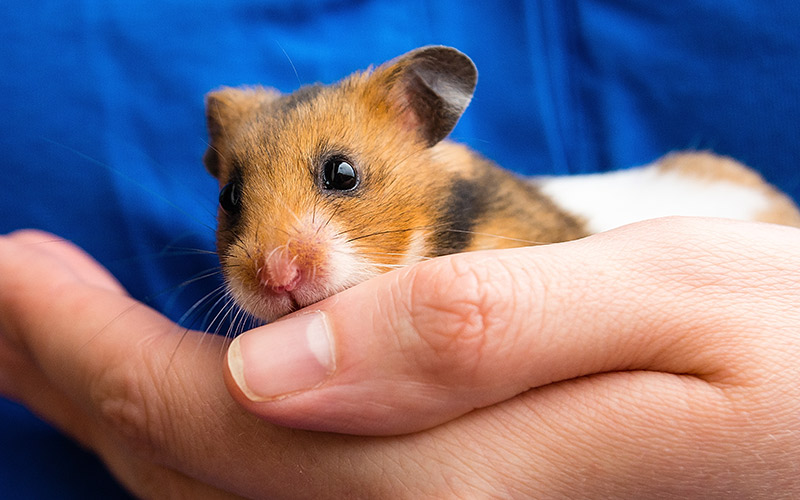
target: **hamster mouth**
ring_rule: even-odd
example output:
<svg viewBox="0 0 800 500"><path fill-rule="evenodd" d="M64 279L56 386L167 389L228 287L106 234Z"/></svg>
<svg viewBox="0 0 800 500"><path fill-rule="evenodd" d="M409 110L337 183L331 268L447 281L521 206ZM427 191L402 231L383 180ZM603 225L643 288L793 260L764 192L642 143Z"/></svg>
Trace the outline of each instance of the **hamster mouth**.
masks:
<svg viewBox="0 0 800 500"><path fill-rule="evenodd" d="M294 291L283 291L277 292L273 290L262 288L260 300L267 306L271 305L281 310L280 317L298 310L304 307L298 300Z"/></svg>
<svg viewBox="0 0 800 500"><path fill-rule="evenodd" d="M293 312L300 309L301 307L292 292L286 292L290 302L290 311L288 312Z"/></svg>

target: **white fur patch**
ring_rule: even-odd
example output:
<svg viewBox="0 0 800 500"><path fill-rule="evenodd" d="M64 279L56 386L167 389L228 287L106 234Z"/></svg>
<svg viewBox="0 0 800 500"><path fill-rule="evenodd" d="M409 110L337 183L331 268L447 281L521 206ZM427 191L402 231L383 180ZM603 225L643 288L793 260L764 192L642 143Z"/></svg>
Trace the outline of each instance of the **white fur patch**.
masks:
<svg viewBox="0 0 800 500"><path fill-rule="evenodd" d="M769 200L758 190L723 180L711 181L694 178L671 171L663 172L654 165L609 173L532 179L548 197L565 210L584 219L590 232L600 232L638 221L667 216L701 216L751 220L769 207Z"/></svg>
<svg viewBox="0 0 800 500"><path fill-rule="evenodd" d="M328 261L328 271L327 282L323 284L329 288L328 295L344 290L381 273L366 257L362 255L352 243L347 241L347 234L337 227L335 223L329 222L322 232L327 235L329 247Z"/></svg>

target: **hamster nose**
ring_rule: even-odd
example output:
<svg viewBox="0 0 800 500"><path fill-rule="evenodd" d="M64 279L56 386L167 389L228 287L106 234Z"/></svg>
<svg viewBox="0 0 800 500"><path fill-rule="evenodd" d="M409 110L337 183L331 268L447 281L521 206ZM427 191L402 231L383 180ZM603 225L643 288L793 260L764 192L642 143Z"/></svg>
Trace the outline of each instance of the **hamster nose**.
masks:
<svg viewBox="0 0 800 500"><path fill-rule="evenodd" d="M300 268L296 261L287 251L277 250L272 252L264 259L264 263L258 270L258 278L262 286L268 288L274 292L291 292L299 285L302 275Z"/></svg>

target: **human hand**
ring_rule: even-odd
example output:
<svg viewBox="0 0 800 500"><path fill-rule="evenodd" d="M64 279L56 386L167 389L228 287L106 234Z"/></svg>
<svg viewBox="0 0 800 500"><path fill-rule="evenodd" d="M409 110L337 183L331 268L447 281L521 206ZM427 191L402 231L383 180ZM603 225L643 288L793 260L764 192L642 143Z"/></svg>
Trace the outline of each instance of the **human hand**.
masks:
<svg viewBox="0 0 800 500"><path fill-rule="evenodd" d="M367 434L390 434L423 430L469 414L503 415L489 426L507 426L508 434L491 444L505 450L514 439L510 453L529 461L540 479L553 477L540 460L559 467L559 478L576 486L569 494L599 494L598 478L623 487L609 492L734 493L737 497L800 494L800 391L797 386L800 349L800 231L793 228L715 220L669 219L647 222L572 243L529 249L467 254L431 262L381 277L309 308L323 313L301 312L281 322L245 333L229 350L228 385L236 399L251 412L278 424L312 429ZM316 356L303 350L304 331L309 331ZM473 427L462 438L468 440L483 434ZM319 346L326 336L333 347Z"/></svg>
<svg viewBox="0 0 800 500"><path fill-rule="evenodd" d="M616 496L705 493L772 496L797 490L798 441L797 334L798 231L773 226L701 221L670 220L645 223L569 244L442 259L371 281L314 306L325 314L334 336L335 370L320 387L275 401L255 403L237 397L248 409L274 421L304 427L384 434L442 425L404 436L371 438L289 430L250 417L229 400L217 368L224 340L189 332L184 344L206 347L174 349L181 332L161 316L132 301L99 266L69 245L35 244L46 236L23 232L0 240L0 391L18 399L97 452L124 483L141 495L222 495L224 490L252 496L337 496L416 497L427 495ZM476 283L475 273L485 273L495 284L473 308L462 279ZM484 320L479 329L460 319L459 310ZM505 398L504 402L466 413L467 409ZM356 342L366 328L373 337ZM404 326L387 331L380 326Z"/></svg>

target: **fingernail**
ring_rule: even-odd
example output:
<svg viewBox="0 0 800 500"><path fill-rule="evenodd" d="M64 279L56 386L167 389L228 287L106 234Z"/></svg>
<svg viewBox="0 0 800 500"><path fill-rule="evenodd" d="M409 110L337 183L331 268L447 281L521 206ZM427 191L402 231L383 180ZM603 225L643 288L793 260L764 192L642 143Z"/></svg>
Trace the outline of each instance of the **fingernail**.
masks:
<svg viewBox="0 0 800 500"><path fill-rule="evenodd" d="M246 333L234 339L228 350L228 365L234 380L245 395L252 401L267 401L277 399L314 388L323 383L335 370L335 362L330 332L324 313L315 312L292 317Z"/></svg>

